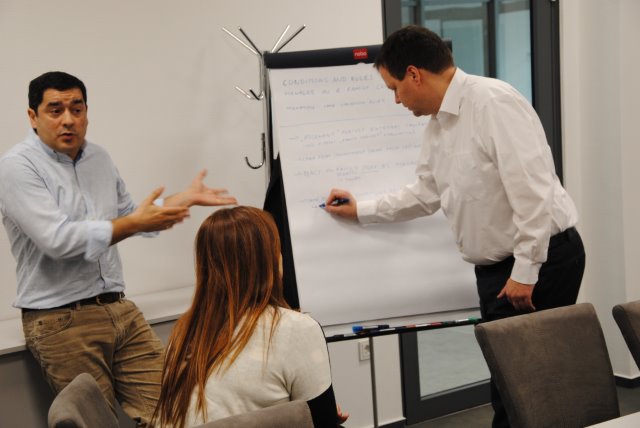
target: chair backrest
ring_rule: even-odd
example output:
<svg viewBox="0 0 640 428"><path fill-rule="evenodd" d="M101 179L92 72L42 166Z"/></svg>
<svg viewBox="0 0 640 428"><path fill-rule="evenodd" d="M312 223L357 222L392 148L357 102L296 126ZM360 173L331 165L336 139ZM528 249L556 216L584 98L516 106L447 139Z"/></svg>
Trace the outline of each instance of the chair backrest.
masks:
<svg viewBox="0 0 640 428"><path fill-rule="evenodd" d="M615 305L612 310L613 316L620 329L629 349L639 368L640 368L640 301L635 301L622 304Z"/></svg>
<svg viewBox="0 0 640 428"><path fill-rule="evenodd" d="M118 421L94 378L85 372L75 378L65 387L59 393L53 401L48 413L48 428L119 428Z"/></svg>
<svg viewBox="0 0 640 428"><path fill-rule="evenodd" d="M583 427L620 416L614 376L602 330L593 306L585 303L528 314L480 324L475 327L475 334L504 404L511 426L515 428L541 428L545 427L564 428Z"/></svg>
<svg viewBox="0 0 640 428"><path fill-rule="evenodd" d="M304 401L298 400L276 405L242 414L229 417L201 425L199 428L281 428L285 427L290 428L313 428L314 426L310 410L308 404Z"/></svg>

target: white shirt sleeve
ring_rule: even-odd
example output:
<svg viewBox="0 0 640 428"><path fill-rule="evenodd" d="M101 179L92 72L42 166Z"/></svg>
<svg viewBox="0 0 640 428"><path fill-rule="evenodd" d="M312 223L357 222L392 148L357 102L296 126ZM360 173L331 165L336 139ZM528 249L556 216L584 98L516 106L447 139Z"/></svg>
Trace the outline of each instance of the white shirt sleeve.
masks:
<svg viewBox="0 0 640 428"><path fill-rule="evenodd" d="M544 132L540 123L531 106L518 98L504 95L495 98L488 109L484 109L484 142L489 146L485 148L496 164L510 205L513 210L513 222L517 229L514 241L514 251L515 263L510 277L516 281L526 284L536 284L541 264L546 261L548 247L552 226L552 206L554 190L554 167Z"/></svg>
<svg viewBox="0 0 640 428"><path fill-rule="evenodd" d="M357 214L359 222L363 224L404 221L432 214L440 208L440 199L435 188L435 183L431 174L418 172L418 176L414 183L406 186L398 192L387 194L376 200L361 201L357 203Z"/></svg>

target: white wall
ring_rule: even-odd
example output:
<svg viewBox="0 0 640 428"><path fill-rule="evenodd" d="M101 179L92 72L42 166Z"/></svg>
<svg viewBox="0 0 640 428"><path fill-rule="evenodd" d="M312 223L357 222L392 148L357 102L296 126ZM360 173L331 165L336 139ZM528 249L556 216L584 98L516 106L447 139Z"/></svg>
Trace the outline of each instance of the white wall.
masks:
<svg viewBox="0 0 640 428"><path fill-rule="evenodd" d="M640 200L638 196L640 143L640 84L636 75L640 65L640 51L637 47L640 31L637 21L640 16L640 3L636 0L562 0L561 5L561 37L562 109L565 184L576 202L581 217L579 229L584 238L587 255L586 271L579 299L595 304L605 334L615 373L624 377L637 377L638 373L611 314L612 307L618 303L640 299L640 249L637 244L640 238Z"/></svg>

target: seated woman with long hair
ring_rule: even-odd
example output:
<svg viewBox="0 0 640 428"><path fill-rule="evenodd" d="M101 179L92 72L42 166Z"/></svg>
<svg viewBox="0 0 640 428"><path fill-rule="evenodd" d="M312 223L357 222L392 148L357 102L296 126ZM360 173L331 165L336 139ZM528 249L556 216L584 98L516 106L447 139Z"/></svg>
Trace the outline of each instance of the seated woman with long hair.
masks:
<svg viewBox="0 0 640 428"><path fill-rule="evenodd" d="M156 426L188 427L293 400L308 401L315 427L334 427L338 425L339 417L332 388L328 353L324 335L318 323L309 316L290 309L283 297L280 246L280 241L276 225L269 214L257 208L241 206L217 211L203 221L197 234L195 244L196 283L195 294L191 307L176 323L167 346L160 398L152 423Z"/></svg>

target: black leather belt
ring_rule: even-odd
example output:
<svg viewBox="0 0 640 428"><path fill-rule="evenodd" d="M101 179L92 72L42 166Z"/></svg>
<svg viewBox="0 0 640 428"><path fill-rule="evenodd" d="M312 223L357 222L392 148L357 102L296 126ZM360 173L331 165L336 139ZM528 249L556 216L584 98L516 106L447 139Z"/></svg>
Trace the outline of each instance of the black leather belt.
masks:
<svg viewBox="0 0 640 428"><path fill-rule="evenodd" d="M564 241L570 242L578 236L578 233L575 227L572 227L549 238L549 247L551 247L560 244ZM487 265L476 265L475 270L477 274L480 273L495 271L503 268L505 265L514 263L514 256L510 256L505 259L496 263Z"/></svg>
<svg viewBox="0 0 640 428"><path fill-rule="evenodd" d="M123 292L108 292L95 296L83 299L53 308L34 309L28 308L22 308L22 313L30 312L35 311L54 310L58 309L71 308L79 306L92 305L100 305L112 303L116 302L120 300L126 296Z"/></svg>
<svg viewBox="0 0 640 428"><path fill-rule="evenodd" d="M571 227L562 232L555 235L550 238L550 244L562 240L570 241L575 238L578 234L578 233L575 227Z"/></svg>

